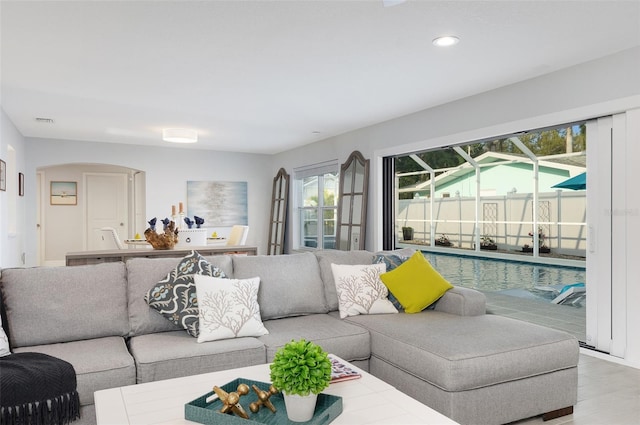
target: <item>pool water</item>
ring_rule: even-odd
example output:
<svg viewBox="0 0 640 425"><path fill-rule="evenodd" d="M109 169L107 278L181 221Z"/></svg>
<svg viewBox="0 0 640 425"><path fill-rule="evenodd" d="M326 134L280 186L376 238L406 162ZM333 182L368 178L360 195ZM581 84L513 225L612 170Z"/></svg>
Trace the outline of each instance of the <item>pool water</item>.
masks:
<svg viewBox="0 0 640 425"><path fill-rule="evenodd" d="M528 263L516 261L496 259L488 259L455 255L430 253L424 252L425 257L442 276L454 285L470 288L485 292L503 291L513 289L520 289L533 290L536 286L559 285L568 285L586 281L586 269L582 268Z"/></svg>

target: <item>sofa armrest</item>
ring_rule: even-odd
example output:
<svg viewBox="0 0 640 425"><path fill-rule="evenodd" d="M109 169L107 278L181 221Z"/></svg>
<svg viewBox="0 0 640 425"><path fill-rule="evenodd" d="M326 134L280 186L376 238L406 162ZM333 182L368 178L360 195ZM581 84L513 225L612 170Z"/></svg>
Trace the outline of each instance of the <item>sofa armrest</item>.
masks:
<svg viewBox="0 0 640 425"><path fill-rule="evenodd" d="M486 297L482 292L472 289L455 286L445 293L436 303L434 310L442 312L464 316L476 316L486 314Z"/></svg>

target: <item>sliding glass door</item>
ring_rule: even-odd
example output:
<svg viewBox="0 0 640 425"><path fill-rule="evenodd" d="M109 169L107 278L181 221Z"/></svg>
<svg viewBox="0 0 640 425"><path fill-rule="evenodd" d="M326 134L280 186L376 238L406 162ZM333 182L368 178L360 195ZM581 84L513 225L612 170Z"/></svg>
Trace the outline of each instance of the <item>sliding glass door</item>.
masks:
<svg viewBox="0 0 640 425"><path fill-rule="evenodd" d="M590 282L587 301L587 345L599 350L618 357L624 357L626 346L627 322L626 299L627 265L626 244L628 240L626 197L628 180L627 171L623 165L627 163L625 156L626 136L626 114L620 114L590 121L586 124L589 137L589 172L587 176L587 185L590 189L588 197L588 236L587 277Z"/></svg>

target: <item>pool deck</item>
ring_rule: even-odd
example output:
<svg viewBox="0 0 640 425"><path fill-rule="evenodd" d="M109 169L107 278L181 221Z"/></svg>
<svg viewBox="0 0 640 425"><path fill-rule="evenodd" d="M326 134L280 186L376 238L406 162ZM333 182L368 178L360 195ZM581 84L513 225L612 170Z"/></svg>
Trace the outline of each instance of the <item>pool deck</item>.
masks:
<svg viewBox="0 0 640 425"><path fill-rule="evenodd" d="M548 302L541 301L507 295L496 292L484 292L487 299L487 313L499 315L521 320L564 331L574 335L579 341L586 342L585 308L580 308L564 305L559 305Z"/></svg>
<svg viewBox="0 0 640 425"><path fill-rule="evenodd" d="M403 241L397 243L397 248L410 248L427 252L442 254L490 259L513 261L518 261L536 264L553 265L584 268L586 258L582 256L559 254L553 250L549 253L539 253L536 257L531 253L511 249L483 250L477 251L473 249L454 247L430 246L427 242L421 241Z"/></svg>

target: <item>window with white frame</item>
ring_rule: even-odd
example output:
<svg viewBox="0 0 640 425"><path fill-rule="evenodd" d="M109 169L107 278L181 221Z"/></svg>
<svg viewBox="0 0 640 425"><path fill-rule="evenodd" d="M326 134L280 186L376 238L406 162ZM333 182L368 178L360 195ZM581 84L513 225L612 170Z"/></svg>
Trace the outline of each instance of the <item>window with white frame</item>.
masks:
<svg viewBox="0 0 640 425"><path fill-rule="evenodd" d="M296 193L296 219L297 224L295 233L297 237L297 247L302 248L334 249L336 245L336 230L339 174L337 161L332 161L294 170Z"/></svg>

